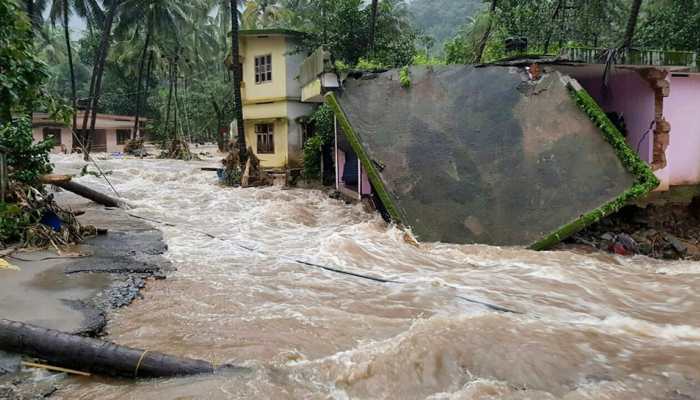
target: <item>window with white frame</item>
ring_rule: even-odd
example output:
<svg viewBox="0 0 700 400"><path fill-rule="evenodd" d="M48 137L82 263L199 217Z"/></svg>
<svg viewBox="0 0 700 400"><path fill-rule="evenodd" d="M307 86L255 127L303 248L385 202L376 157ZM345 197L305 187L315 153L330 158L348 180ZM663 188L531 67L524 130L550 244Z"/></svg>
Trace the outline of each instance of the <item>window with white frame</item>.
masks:
<svg viewBox="0 0 700 400"><path fill-rule="evenodd" d="M260 84L272 81L272 72L271 55L264 55L255 57L255 80L256 84Z"/></svg>
<svg viewBox="0 0 700 400"><path fill-rule="evenodd" d="M275 154L274 143L274 124L270 123L263 124L255 124L255 130L257 138L257 154Z"/></svg>

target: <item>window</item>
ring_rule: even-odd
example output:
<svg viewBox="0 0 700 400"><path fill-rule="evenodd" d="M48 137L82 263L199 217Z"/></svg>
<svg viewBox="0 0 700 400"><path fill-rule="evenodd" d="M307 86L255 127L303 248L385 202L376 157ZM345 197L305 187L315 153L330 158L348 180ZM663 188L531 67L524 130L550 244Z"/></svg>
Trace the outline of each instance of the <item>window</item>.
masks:
<svg viewBox="0 0 700 400"><path fill-rule="evenodd" d="M255 124L255 130L257 138L257 154L274 154L274 124Z"/></svg>
<svg viewBox="0 0 700 400"><path fill-rule="evenodd" d="M43 136L44 140L46 140L53 139L54 143L54 146L59 146L62 144L61 141L61 129L57 128L44 128L43 131Z"/></svg>
<svg viewBox="0 0 700 400"><path fill-rule="evenodd" d="M271 55L261 56L255 57L255 78L256 84L260 84L272 81L272 74Z"/></svg>
<svg viewBox="0 0 700 400"><path fill-rule="evenodd" d="M116 131L117 137L117 145L125 145L131 138L131 130L127 129L119 129Z"/></svg>

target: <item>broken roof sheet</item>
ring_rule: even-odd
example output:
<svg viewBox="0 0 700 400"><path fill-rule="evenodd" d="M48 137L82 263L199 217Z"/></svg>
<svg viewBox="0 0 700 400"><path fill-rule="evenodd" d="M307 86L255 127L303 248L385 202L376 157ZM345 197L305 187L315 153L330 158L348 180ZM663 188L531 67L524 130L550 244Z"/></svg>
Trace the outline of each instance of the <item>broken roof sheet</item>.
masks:
<svg viewBox="0 0 700 400"><path fill-rule="evenodd" d="M576 82L558 72L546 70L542 78L533 83L523 69L508 67L437 66L409 68L410 88L401 87L399 70L347 81L341 94L327 96L328 103L335 109L338 121L369 174L371 182L391 217L412 228L419 240L455 243L480 243L498 245L524 245L544 249L622 206L628 199L645 194L659 183L650 170L631 150L597 105Z"/></svg>

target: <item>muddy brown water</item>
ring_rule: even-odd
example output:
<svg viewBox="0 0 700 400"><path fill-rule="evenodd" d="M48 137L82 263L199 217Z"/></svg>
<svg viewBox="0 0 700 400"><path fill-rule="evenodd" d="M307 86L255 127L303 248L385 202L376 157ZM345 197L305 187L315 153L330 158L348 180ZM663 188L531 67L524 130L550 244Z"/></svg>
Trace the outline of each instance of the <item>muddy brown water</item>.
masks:
<svg viewBox="0 0 700 400"><path fill-rule="evenodd" d="M179 269L166 280L149 283L143 299L111 316L108 339L125 345L249 367L251 372L161 380L121 381L98 379L66 380L54 399L494 399L700 399L700 264L561 252L534 252L521 249L422 243L418 248L406 243L400 230L356 206L344 204L315 191L301 190L219 188L212 172L200 172L201 163L158 160L109 160L101 163L135 214L172 223L178 226L161 226L170 249L167 256ZM334 273L293 262L293 258L403 282L384 284ZM55 158L58 171L76 170L84 165L77 157ZM459 296L507 307L522 314L499 312L462 300ZM105 191L104 181L87 176L79 181ZM201 230L225 240L216 240L201 234Z"/></svg>

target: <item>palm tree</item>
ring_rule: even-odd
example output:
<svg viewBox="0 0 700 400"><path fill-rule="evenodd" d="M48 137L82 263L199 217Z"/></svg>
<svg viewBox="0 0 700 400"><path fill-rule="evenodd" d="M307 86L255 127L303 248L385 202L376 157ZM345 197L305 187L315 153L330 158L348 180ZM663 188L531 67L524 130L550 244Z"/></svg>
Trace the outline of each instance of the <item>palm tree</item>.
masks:
<svg viewBox="0 0 700 400"><path fill-rule="evenodd" d="M107 12L101 37L100 46L99 46L91 79L89 101L89 105L84 116L82 128L84 135L83 143L88 142L84 149L85 153L84 156L86 161L89 160L89 154L91 150L91 146L90 139L94 133L96 121L98 106L101 93L102 80L107 57L111 41L113 23L121 0L111 0L108 12ZM87 130L88 116L91 115L90 127L89 131Z"/></svg>
<svg viewBox="0 0 700 400"><path fill-rule="evenodd" d="M75 74L72 53L72 46L70 38L69 19L71 12L68 0L54 0L50 12L50 20L55 27L56 22L59 17L62 17L63 28L71 81L71 102L73 109L73 123L72 128L74 132L77 128L77 100Z"/></svg>
<svg viewBox="0 0 700 400"><path fill-rule="evenodd" d="M270 27L276 25L279 19L281 10L280 4L275 0L248 0L245 4L245 6L240 18L241 26L242 29L252 29Z"/></svg>
<svg viewBox="0 0 700 400"><path fill-rule="evenodd" d="M231 50L233 74L234 115L237 123L238 143L239 157L241 169L243 169L247 160L247 150L242 109L241 83L242 77L242 73L240 65L239 40L238 30L239 32L238 9L238 0L230 0L231 34Z"/></svg>
<svg viewBox="0 0 700 400"><path fill-rule="evenodd" d="M139 135L139 128L141 109L141 91L146 61L153 36L159 34L172 35L177 42L181 39L181 27L191 24L189 16L196 4L189 0L124 0L123 10L120 16L120 25L118 29L131 26L138 26L145 21L145 38L139 61L136 96L136 110L134 132Z"/></svg>

